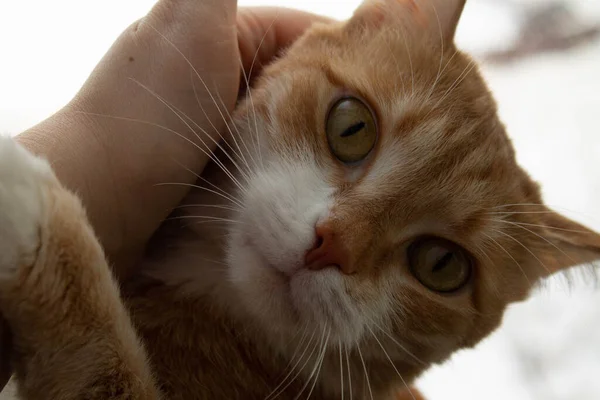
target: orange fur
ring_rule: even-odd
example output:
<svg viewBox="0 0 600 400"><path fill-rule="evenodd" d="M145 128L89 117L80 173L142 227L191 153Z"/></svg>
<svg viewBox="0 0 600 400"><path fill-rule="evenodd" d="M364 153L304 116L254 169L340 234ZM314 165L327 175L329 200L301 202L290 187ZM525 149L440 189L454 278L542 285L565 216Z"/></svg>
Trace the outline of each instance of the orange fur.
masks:
<svg viewBox="0 0 600 400"><path fill-rule="evenodd" d="M51 188L49 217L40 227L43 239L34 264L19 265L19 278L1 291L0 304L17 341L15 356L20 387L28 399L58 392L57 398L73 398L83 390L117 394L125 398L157 398L153 381L167 399L295 399L300 393L324 400L335 400L351 392L356 400L412 398L410 392L398 392L429 366L443 361L458 349L473 346L497 327L508 304L524 299L537 281L558 271L600 258L600 236L544 207L538 187L516 163L513 148L497 115L495 103L471 59L455 49L452 38L463 2L436 0L440 24L416 25L403 18L397 26L390 17L372 26L365 23L382 3L387 16L398 12L396 0L382 2L367 1L350 22L315 26L261 76L248 99L237 110L235 127L240 143L229 142L232 159L217 154L225 166L235 172L236 183L213 162L203 174L214 190L193 190L175 216L163 226L157 237L170 240L168 248L151 245L140 273L123 287L123 296L138 336L142 337L150 362L146 363L99 248L75 199L54 184ZM256 253L241 251L261 243L282 243L272 249L261 247L266 260L288 243L281 240L303 224L280 224L281 219L301 208L301 218L309 219L311 203L296 200L310 192L330 206L321 216L343 244L355 272L286 270L288 266L256 261ZM445 237L468 250L476 261L473 279L460 291L444 296L421 285L407 268L406 248L413 238L423 234ZM367 102L378 119L379 141L361 165L343 165L331 154L324 131L328 110L334 100L349 92ZM223 223L193 224L195 218L226 218L232 223ZM214 207L198 211L203 203ZM534 213L525 204L537 204Z"/></svg>

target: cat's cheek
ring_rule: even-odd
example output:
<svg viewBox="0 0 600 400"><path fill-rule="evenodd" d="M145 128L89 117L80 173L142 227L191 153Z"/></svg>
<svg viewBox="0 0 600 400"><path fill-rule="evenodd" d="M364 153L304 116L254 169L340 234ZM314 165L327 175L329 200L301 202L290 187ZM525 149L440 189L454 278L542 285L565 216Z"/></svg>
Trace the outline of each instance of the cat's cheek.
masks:
<svg viewBox="0 0 600 400"><path fill-rule="evenodd" d="M286 280L282 274L265 264L261 256L245 243L241 233L232 235L228 251L228 259L227 259L229 278L240 298L242 307L260 321L268 324L277 330L287 330L294 324L290 314L291 307Z"/></svg>

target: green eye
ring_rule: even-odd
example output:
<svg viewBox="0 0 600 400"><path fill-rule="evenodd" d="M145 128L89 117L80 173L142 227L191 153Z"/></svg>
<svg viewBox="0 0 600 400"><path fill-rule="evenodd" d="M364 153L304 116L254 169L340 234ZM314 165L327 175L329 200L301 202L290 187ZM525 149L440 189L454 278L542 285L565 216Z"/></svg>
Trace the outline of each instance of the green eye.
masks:
<svg viewBox="0 0 600 400"><path fill-rule="evenodd" d="M436 292L447 293L456 291L465 286L471 277L472 269L471 258L464 249L454 243L444 239L432 236L419 238L409 246L407 252L410 271L417 279L422 284L429 289Z"/></svg>
<svg viewBox="0 0 600 400"><path fill-rule="evenodd" d="M361 161L368 155L375 145L378 136L376 123L372 112L363 102L355 98L343 98L336 103L331 109L327 118L326 129L326 133L329 146L336 158L345 163L351 163Z"/></svg>

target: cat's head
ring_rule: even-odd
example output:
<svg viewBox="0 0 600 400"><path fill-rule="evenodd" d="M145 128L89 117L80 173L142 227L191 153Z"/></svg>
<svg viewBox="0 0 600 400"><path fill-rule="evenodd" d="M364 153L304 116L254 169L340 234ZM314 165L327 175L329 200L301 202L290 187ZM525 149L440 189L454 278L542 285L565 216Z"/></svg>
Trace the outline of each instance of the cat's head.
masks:
<svg viewBox="0 0 600 400"><path fill-rule="evenodd" d="M410 375L421 371L425 364L442 360L457 349L475 344L498 326L507 304L523 299L539 279L574 265L600 258L600 236L544 207L537 184L516 164L514 150L497 115L496 105L472 59L457 51L452 39L465 1L455 0L367 0L348 22L315 26L280 59L266 70L248 99L239 109L237 125L244 139L236 147L244 156L240 164L249 166L238 194L242 204L229 238L229 274L245 308L270 336L287 337L306 331L337 354L339 348L360 349L367 365L384 365L394 373L387 357Z"/></svg>

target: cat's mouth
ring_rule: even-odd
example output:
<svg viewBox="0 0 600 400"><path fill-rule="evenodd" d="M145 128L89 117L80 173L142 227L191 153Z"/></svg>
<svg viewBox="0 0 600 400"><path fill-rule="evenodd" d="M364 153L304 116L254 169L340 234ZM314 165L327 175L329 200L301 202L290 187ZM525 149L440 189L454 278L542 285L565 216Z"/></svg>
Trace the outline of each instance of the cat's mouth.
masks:
<svg viewBox="0 0 600 400"><path fill-rule="evenodd" d="M297 260L293 251L286 254L280 253L271 254L256 243L261 241L260 236L248 236L244 232L231 254L239 255L233 261L233 281L242 296L242 300L252 314L259 319L267 331L282 333L286 335L294 334L300 329L321 330L325 329L344 343L352 343L361 337L363 330L360 308L348 293L346 278L336 268L327 268L316 270L306 269L303 263L280 263L276 261Z"/></svg>
<svg viewBox="0 0 600 400"><path fill-rule="evenodd" d="M290 261L284 262L274 262L262 251L260 246L256 243L250 235L245 240L245 246L255 253L260 260L264 268L267 268L274 273L278 275L288 284L292 277L302 270L304 266L302 262L298 261L294 261L294 256L286 257Z"/></svg>

